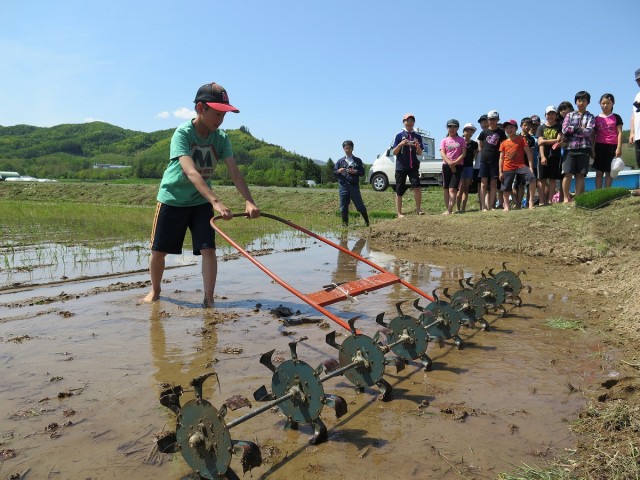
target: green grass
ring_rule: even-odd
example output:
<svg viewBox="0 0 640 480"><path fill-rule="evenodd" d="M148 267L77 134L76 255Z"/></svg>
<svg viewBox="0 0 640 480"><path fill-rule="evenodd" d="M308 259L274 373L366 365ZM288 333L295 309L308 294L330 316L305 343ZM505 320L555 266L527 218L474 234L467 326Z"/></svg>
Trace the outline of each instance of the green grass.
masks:
<svg viewBox="0 0 640 480"><path fill-rule="evenodd" d="M582 447L588 455L583 455L584 460L579 468L585 473L579 478L604 478L612 480L640 479L640 447L638 443L638 432L640 432L640 408L624 400L612 400L604 402L590 403L584 412L580 415L580 419L572 425L571 429L578 434L588 434L589 442L585 440Z"/></svg>
<svg viewBox="0 0 640 480"><path fill-rule="evenodd" d="M546 320L544 323L551 328L567 330L585 330L585 326L582 322L578 321L569 320L561 317L554 317Z"/></svg>
<svg viewBox="0 0 640 480"><path fill-rule="evenodd" d="M575 478L563 469L559 467L555 467L544 469L534 466L530 466L525 464L512 473L500 473L497 478L500 480L562 480Z"/></svg>
<svg viewBox="0 0 640 480"><path fill-rule="evenodd" d="M630 193L628 189L620 187L609 187L584 193L575 197L575 206L589 210L600 208L608 204L617 199L626 197L630 195Z"/></svg>
<svg viewBox="0 0 640 480"><path fill-rule="evenodd" d="M144 241L150 238L158 184L73 183L29 184L12 184L0 181L0 224L3 234L2 245L11 244L58 242L86 243L90 246L101 245L108 241ZM262 211L281 217L320 234L340 229L341 222L337 189L284 188L272 187L251 187L252 194ZM289 229L284 224L266 219L249 222L242 218L226 222L217 222L218 227L242 245L265 235ZM390 190L378 193L364 185L362 193L372 223L395 218L394 193ZM222 200L235 214L244 212L244 201L233 186L213 186ZM423 209L430 213L440 213L443 209L442 191L438 188L430 188L423 192ZM364 227L360 216L351 206L351 228ZM405 197L405 211L412 212L415 208L412 196L408 193Z"/></svg>

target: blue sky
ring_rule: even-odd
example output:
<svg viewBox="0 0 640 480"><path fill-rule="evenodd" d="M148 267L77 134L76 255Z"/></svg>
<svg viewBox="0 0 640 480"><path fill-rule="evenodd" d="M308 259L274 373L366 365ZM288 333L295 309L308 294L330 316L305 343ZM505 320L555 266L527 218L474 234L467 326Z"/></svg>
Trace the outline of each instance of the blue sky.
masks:
<svg viewBox="0 0 640 480"><path fill-rule="evenodd" d="M370 164L402 127L403 113L414 112L419 128L430 131L438 142L445 133L448 118L475 123L480 114L496 108L504 119L544 113L545 106L572 99L579 89L592 93L591 112L600 113L599 98L605 92L613 93L617 101L614 110L622 116L627 130L636 86L633 72L640 67L640 6L636 0L530 2L416 1L260 1L75 0L0 0L0 126L24 124L43 126L99 120L133 130L150 131L173 128L191 116L197 87L212 80L224 86L240 114L227 114L224 128L247 127L255 137L317 160L339 159L344 138L355 141L355 154Z"/></svg>

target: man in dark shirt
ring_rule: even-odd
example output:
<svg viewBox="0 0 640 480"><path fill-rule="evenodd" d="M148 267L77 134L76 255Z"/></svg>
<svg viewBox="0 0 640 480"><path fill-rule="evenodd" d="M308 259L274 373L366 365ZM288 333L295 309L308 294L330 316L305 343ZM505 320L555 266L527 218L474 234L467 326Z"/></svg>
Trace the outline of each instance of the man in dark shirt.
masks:
<svg viewBox="0 0 640 480"><path fill-rule="evenodd" d="M408 176L413 192L416 208L416 213L420 215L424 214L421 208L421 192L419 174L420 160L417 156L422 155L424 147L422 141L422 137L414 131L415 117L412 113L406 113L403 118L404 129L395 136L393 147L393 153L396 157L396 169L395 173L396 185L396 195L395 199L397 216L399 218L403 218L402 207L402 198L408 187L406 181Z"/></svg>
<svg viewBox="0 0 640 480"><path fill-rule="evenodd" d="M353 156L354 143L350 140L345 140L342 144L345 156L338 160L334 167L334 172L339 184L340 210L341 210L342 226L348 226L349 220L349 204L352 201L356 209L362 216L366 226L369 227L369 219L367 210L362 199L359 186L360 178L365 175L365 171L363 163L360 158Z"/></svg>

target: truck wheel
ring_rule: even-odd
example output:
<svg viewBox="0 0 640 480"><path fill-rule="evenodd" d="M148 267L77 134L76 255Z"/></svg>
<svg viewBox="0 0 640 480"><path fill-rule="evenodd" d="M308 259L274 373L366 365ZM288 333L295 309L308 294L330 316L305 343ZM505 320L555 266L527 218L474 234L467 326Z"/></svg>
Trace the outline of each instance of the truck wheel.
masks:
<svg viewBox="0 0 640 480"><path fill-rule="evenodd" d="M375 173L371 179L371 184L374 191L382 192L388 188L389 184L388 179L386 175L382 173Z"/></svg>

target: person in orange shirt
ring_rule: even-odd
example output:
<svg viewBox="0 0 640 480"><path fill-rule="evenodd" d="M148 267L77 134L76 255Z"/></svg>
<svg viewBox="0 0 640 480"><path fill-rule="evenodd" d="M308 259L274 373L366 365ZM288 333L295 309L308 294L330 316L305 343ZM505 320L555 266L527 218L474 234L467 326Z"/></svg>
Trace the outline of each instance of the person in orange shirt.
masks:
<svg viewBox="0 0 640 480"><path fill-rule="evenodd" d="M499 147L499 178L501 182L501 189L503 197L503 211L509 211L509 197L511 193L513 182L516 177L520 177L522 184L528 183L528 201L529 209L534 209L534 202L536 181L536 177L533 171L533 156L526 139L522 136L516 135L518 125L515 120L509 120L504 122L503 127L508 138L502 142Z"/></svg>

